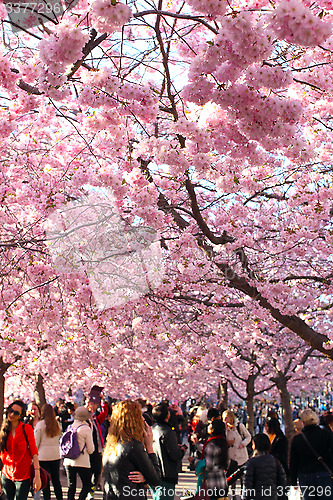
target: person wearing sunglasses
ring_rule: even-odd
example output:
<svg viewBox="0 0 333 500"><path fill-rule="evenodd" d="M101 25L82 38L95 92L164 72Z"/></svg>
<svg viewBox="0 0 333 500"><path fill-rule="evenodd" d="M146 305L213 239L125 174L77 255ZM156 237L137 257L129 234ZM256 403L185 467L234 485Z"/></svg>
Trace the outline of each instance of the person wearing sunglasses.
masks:
<svg viewBox="0 0 333 500"><path fill-rule="evenodd" d="M1 486L7 496L8 500L27 500L30 488L31 464L32 460L35 471L33 486L35 492L41 488L40 471L38 456L38 452L35 441L33 428L29 425L25 425L24 430L22 421L25 415L26 407L24 403L20 400L16 400L10 404L5 413L0 432L0 452L3 463L1 478Z"/></svg>

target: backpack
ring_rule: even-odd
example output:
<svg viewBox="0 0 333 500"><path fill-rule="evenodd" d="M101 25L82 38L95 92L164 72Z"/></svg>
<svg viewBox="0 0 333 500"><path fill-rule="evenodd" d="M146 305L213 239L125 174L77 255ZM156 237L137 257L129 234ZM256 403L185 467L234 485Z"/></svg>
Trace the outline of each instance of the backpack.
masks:
<svg viewBox="0 0 333 500"><path fill-rule="evenodd" d="M59 444L60 456L61 458L76 459L83 453L86 446L86 443L81 451L80 449L78 441L77 430L85 424L82 424L75 429L71 427L73 426L69 426L62 436Z"/></svg>
<svg viewBox="0 0 333 500"><path fill-rule="evenodd" d="M253 452L252 444L253 440L253 438L251 438L251 440L249 444L247 445L246 446L248 453L249 459L252 456ZM237 430L242 439L245 437L242 434L240 427L240 422L238 422L237 426Z"/></svg>

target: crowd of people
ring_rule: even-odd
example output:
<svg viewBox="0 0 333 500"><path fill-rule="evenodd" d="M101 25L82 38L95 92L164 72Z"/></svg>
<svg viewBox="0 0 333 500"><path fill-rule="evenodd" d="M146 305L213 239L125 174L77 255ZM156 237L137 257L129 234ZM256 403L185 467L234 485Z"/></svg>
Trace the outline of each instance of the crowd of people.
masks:
<svg viewBox="0 0 333 500"><path fill-rule="evenodd" d="M27 500L29 492L38 500L40 496L44 471L49 474L42 490L44 500L51 500L51 483L56 500L63 500L60 472L62 465L66 472L68 487L67 500L74 500L77 489L77 477L82 481L78 500L92 499L96 489L103 489L103 500L124 500L128 498L146 497L148 491L152 500L173 500L184 456L189 446L189 468L197 475L197 496L203 491L213 500L236 496L235 484L240 481L242 499L247 500L285 500L297 485L305 500L333 498L333 413L327 413L322 423L313 409L304 409L295 421L295 433L290 446L281 428L276 411L267 412L262 428L252 437L237 409L205 408L197 407L188 412L181 408L175 400L171 406L167 400L152 406L141 400L115 402L112 406L106 402L98 388L91 391L84 407L58 400L55 406L46 403L41 409L35 401L26 405L20 399L10 403L5 412L0 433L1 487L8 500ZM61 454L65 435L71 437L69 452L77 448L77 454Z"/></svg>
<svg viewBox="0 0 333 500"><path fill-rule="evenodd" d="M192 445L190 461L196 465L196 473L200 476L203 468L205 474L206 486L213 492L218 470L222 479L226 477L229 484L229 495L234 496L233 477L241 479L241 494L243 499L284 499L288 497L296 498L298 491L304 500L333 498L332 480L333 474L333 414L327 411L320 419L317 413L309 408L295 414L293 440L289 443L281 428L277 412L273 410L267 412L263 421L262 429L252 437L244 425L237 417L234 411L226 410L220 415L215 408L205 410L199 407L196 414L192 419L190 441ZM212 427L216 420L224 424L224 429L219 426L219 435L214 444L210 444ZM207 462L206 451L208 447L215 447L215 469L212 468L211 459ZM228 489L220 488L219 497L226 496ZM229 459L225 466L226 451ZM201 463L206 459L205 469ZM216 452L218 446L221 452ZM213 479L209 479L212 473ZM198 486L201 481L199 477ZM239 416L244 417L243 413Z"/></svg>

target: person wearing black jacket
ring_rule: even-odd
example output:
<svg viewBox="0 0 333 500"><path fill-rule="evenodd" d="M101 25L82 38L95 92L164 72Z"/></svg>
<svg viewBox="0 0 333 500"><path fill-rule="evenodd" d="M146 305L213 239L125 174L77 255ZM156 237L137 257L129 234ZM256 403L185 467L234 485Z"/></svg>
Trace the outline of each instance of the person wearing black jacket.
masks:
<svg viewBox="0 0 333 500"><path fill-rule="evenodd" d="M322 422L320 426L320 427L328 432L328 433L333 434L333 415L332 413L328 413L322 417Z"/></svg>
<svg viewBox="0 0 333 500"><path fill-rule="evenodd" d="M324 500L333 498L333 486L330 472L325 467L322 461L333 471L333 435L324 430L319 427L319 418L315 412L310 409L306 409L300 415L303 425L303 430L301 434L294 436L291 444L290 457L290 467L291 485L297 485L298 480L304 500ZM318 456L323 459L318 461Z"/></svg>
<svg viewBox="0 0 333 500"><path fill-rule="evenodd" d="M127 500L132 498L141 499L146 498L147 485L156 486L160 484L161 476L157 458L153 449L153 437L152 430L144 421L139 403L130 400L126 400L115 405L112 412L106 444L103 454L104 500Z"/></svg>
<svg viewBox="0 0 333 500"><path fill-rule="evenodd" d="M285 472L279 460L269 453L270 447L270 441L267 435L260 433L254 436L253 441L254 452L252 457L245 463L244 482L242 492L242 500L276 500L285 498L286 477Z"/></svg>
<svg viewBox="0 0 333 500"><path fill-rule="evenodd" d="M288 484L289 482L288 454L288 442L286 437L280 428L280 424L277 418L273 417L274 418L267 418L265 422L265 430L269 437L271 443L271 447L270 452L274 457L278 459L285 471L287 478Z"/></svg>
<svg viewBox="0 0 333 500"><path fill-rule="evenodd" d="M176 433L171 427L168 422L170 415L170 411L167 404L161 403L153 408L152 413L154 419L156 423L153 426L153 449L158 458L161 471L162 481L160 486L152 490L152 494L153 500L171 500L174 498L175 486L178 482L178 464L185 454L186 447L179 445Z"/></svg>

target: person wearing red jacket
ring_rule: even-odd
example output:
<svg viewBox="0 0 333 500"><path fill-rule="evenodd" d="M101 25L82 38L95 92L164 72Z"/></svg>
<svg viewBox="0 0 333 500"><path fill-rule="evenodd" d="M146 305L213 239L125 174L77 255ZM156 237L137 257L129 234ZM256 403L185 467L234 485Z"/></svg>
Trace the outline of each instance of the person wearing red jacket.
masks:
<svg viewBox="0 0 333 500"><path fill-rule="evenodd" d="M0 451L3 464L1 479L1 485L9 500L26 500L30 491L31 464L33 464L35 471L33 486L34 492L39 491L41 487L40 470L37 447L35 442L33 426L23 424L22 421L25 416L26 406L21 400L14 400L6 410L0 433Z"/></svg>
<svg viewBox="0 0 333 500"><path fill-rule="evenodd" d="M91 393L89 399L87 407L93 414L90 423L93 434L93 440L95 448L94 452L90 456L90 461L92 476L92 486L87 498L93 498L94 492L99 485L102 469L102 454L104 446L104 442L101 425L107 417L109 408L108 405L100 395L95 393ZM101 411L97 412L99 407Z"/></svg>

